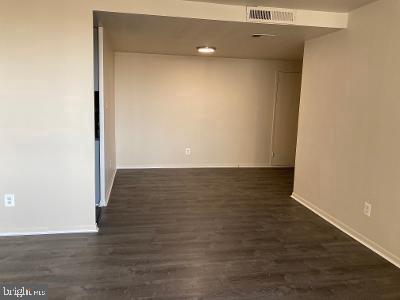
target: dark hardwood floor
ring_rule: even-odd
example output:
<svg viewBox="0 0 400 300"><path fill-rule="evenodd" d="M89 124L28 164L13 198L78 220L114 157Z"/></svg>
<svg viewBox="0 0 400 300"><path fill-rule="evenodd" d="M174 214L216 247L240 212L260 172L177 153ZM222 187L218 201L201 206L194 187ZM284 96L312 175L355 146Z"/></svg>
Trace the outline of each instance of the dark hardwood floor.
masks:
<svg viewBox="0 0 400 300"><path fill-rule="evenodd" d="M28 282L48 283L50 291L50 299L400 299L400 270L332 226L290 198L293 181L293 171L289 169L199 169L173 170L124 170L118 171L109 206L104 212L98 234L93 234L0 238L0 283Z"/></svg>

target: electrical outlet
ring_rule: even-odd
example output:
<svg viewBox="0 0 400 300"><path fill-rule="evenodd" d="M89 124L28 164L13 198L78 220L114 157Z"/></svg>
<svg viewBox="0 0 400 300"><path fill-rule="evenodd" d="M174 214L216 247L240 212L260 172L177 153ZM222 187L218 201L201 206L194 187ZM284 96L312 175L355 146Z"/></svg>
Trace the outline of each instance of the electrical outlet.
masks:
<svg viewBox="0 0 400 300"><path fill-rule="evenodd" d="M191 148L186 148L185 150L185 154L188 156L191 155Z"/></svg>
<svg viewBox="0 0 400 300"><path fill-rule="evenodd" d="M14 207L15 205L15 198L14 194L6 194L4 197L4 203L5 207Z"/></svg>
<svg viewBox="0 0 400 300"><path fill-rule="evenodd" d="M365 202L364 205L364 215L365 215L369 217L371 216L372 209L372 205L369 203Z"/></svg>

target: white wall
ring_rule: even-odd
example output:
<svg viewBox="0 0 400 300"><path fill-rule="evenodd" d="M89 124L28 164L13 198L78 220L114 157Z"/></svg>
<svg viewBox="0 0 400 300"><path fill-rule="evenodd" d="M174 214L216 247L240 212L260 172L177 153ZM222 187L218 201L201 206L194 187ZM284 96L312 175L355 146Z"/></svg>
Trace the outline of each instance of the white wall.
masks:
<svg viewBox="0 0 400 300"><path fill-rule="evenodd" d="M269 165L273 107L275 92L275 71L301 71L301 63L272 61L178 56L125 53L116 53L116 104L117 164L119 168L162 167L241 166L265 166ZM188 147L192 149L192 156L186 156L184 150Z"/></svg>
<svg viewBox="0 0 400 300"><path fill-rule="evenodd" d="M105 198L106 204L108 201L110 196L115 174L116 174L116 152L115 129L115 105L114 82L114 53L113 46L107 31L103 29L103 81L104 103L104 153L105 175Z"/></svg>
<svg viewBox="0 0 400 300"><path fill-rule="evenodd" d="M305 52L298 142L294 193L296 197L317 210L323 215L400 265L400 193L398 186L400 179L400 140L399 136L400 96L400 55L400 0L383 0L351 12L349 29L307 42ZM373 205L372 215L369 219L362 214L365 200Z"/></svg>

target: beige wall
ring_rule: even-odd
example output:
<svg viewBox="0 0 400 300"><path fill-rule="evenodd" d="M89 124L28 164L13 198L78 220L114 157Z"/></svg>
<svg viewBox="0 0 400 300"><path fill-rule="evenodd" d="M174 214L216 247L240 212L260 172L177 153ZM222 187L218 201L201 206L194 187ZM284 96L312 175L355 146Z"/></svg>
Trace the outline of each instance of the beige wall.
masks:
<svg viewBox="0 0 400 300"><path fill-rule="evenodd" d="M95 230L94 196L94 163L93 40L92 15L83 8L79 9L68 1L13 1L1 0L0 5L0 94L0 142L0 233L50 231ZM4 208L2 196L6 193L15 193L16 208Z"/></svg>
<svg viewBox="0 0 400 300"><path fill-rule="evenodd" d="M115 105L114 82L114 50L107 30L103 30L103 73L104 75L103 79L104 101L104 152L105 174L105 201L108 202L111 191L116 170L115 121Z"/></svg>
<svg viewBox="0 0 400 300"><path fill-rule="evenodd" d="M268 166L270 157L270 147L275 86L275 71L300 71L300 63L292 62L195 57L125 53L116 53L116 106L117 164L119 168L162 167L244 166ZM185 156L185 150L188 146L192 151L191 156Z"/></svg>
<svg viewBox="0 0 400 300"><path fill-rule="evenodd" d="M400 180L400 140L399 136L400 96L399 84L400 80L400 41L399 37L400 19L400 2L396 0L382 0L352 12L350 16L349 29L307 42L305 51L295 182L294 192L296 197L380 252L400 265L400 193L397 187ZM365 200L373 205L371 218L362 215Z"/></svg>

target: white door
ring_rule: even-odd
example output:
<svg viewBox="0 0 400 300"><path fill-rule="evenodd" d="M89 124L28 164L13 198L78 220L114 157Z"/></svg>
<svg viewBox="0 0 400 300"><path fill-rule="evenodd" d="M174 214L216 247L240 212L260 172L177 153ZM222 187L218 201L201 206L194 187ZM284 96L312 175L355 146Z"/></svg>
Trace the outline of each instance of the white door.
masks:
<svg viewBox="0 0 400 300"><path fill-rule="evenodd" d="M293 73L277 72L277 83L275 104L272 139L271 164L273 166L283 166L292 167L295 163L295 159L297 139L298 120L301 85L301 73Z"/></svg>

